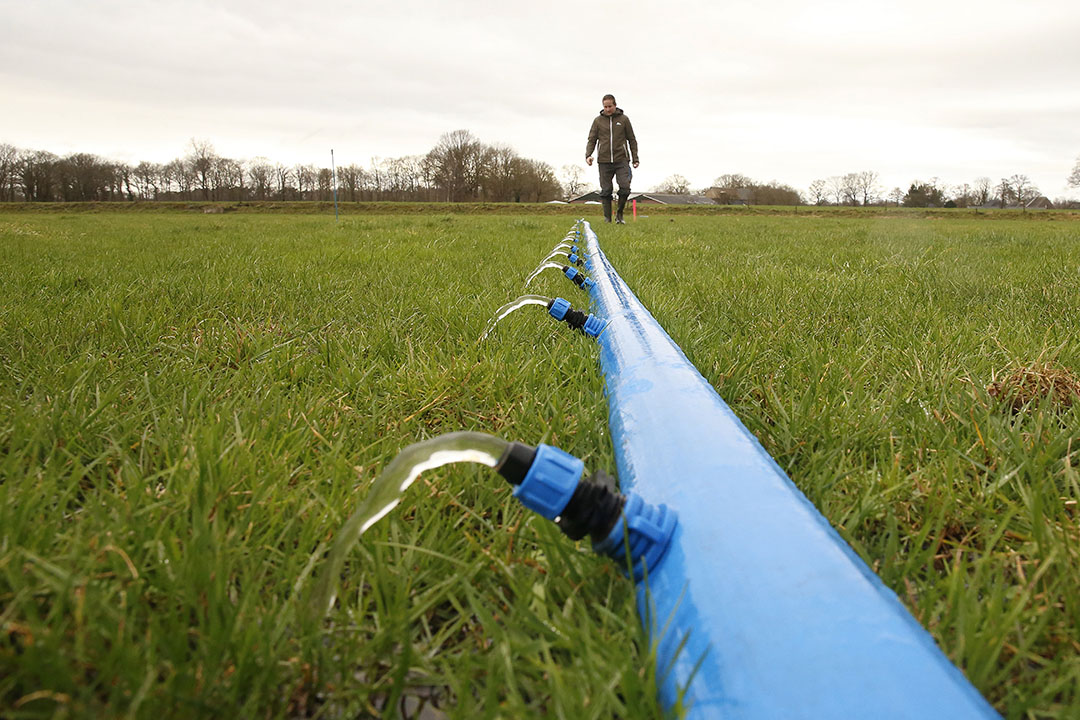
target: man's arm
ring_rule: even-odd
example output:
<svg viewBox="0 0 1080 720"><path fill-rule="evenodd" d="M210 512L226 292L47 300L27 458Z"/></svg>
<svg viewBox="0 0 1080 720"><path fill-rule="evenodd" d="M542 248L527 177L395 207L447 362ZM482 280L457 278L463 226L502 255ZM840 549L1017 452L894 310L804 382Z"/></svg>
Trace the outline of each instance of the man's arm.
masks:
<svg viewBox="0 0 1080 720"><path fill-rule="evenodd" d="M590 166L592 163L592 154L598 142L598 130L595 118L590 126L590 130L588 136L586 150L586 161Z"/></svg>
<svg viewBox="0 0 1080 720"><path fill-rule="evenodd" d="M639 166L638 146L632 125L628 118L624 116L625 130L625 135L630 147L631 154L633 165L635 168Z"/></svg>

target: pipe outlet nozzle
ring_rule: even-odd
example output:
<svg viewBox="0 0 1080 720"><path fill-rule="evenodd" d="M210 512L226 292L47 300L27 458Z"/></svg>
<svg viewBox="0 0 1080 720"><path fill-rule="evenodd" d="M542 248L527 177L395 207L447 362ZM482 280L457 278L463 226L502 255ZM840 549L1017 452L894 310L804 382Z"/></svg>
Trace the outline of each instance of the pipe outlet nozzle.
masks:
<svg viewBox="0 0 1080 720"><path fill-rule="evenodd" d="M596 338L606 326L606 321L591 314L586 315L583 311L579 311L572 308L569 302L562 298L556 297L548 306L549 314L557 320L564 321L573 328L580 330L585 334Z"/></svg>
<svg viewBox="0 0 1080 720"><path fill-rule="evenodd" d="M584 273L572 267L566 267L564 271L565 276L582 289L587 292L595 285L596 282L584 275Z"/></svg>
<svg viewBox="0 0 1080 720"><path fill-rule="evenodd" d="M648 571L658 567L676 527L676 515L663 505L657 507L648 504L635 494L622 495L616 490L614 479L600 471L588 480L583 480L584 462L554 446L540 444L536 448L517 442L509 443L495 470L515 486L513 494L526 507L555 522L563 533L575 541L590 535L595 552L614 558L628 576L639 582Z"/></svg>

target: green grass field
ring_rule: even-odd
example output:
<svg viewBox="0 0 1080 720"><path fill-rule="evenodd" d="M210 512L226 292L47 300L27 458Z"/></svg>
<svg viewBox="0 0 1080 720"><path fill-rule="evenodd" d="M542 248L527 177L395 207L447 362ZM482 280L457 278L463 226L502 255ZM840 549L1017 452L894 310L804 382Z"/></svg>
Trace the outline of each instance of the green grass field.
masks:
<svg viewBox="0 0 1080 720"><path fill-rule="evenodd" d="M321 627L301 621L322 554L382 466L409 442L460 429L561 446L596 469L614 470L596 344L530 307L511 315L483 345L476 341L495 309L523 292L523 280L574 221L569 215L355 215L342 218L290 215L86 214L0 213L0 717L357 717L659 717L650 649L637 620L630 585L614 567L517 505L503 479L479 466L454 466L422 475L399 507L366 534L349 560L337 607ZM912 611L980 690L1008 717L1080 717L1080 405L1066 390L1080 368L1080 223L1058 219L656 215L619 229L595 225L605 251L625 280L786 471ZM584 303L583 293L549 270L528 289ZM1060 393L1015 395L1055 379Z"/></svg>

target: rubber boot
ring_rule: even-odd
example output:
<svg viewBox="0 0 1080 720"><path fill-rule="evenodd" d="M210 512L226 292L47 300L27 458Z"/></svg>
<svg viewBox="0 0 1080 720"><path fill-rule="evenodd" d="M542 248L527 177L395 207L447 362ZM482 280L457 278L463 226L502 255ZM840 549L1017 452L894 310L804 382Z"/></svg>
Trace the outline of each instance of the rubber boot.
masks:
<svg viewBox="0 0 1080 720"><path fill-rule="evenodd" d="M609 197L605 198L601 198L605 220L606 223L612 223L612 199Z"/></svg>
<svg viewBox="0 0 1080 720"><path fill-rule="evenodd" d="M623 213L628 197L620 194L618 198L618 202L616 218L615 222L618 224L625 224L623 217Z"/></svg>

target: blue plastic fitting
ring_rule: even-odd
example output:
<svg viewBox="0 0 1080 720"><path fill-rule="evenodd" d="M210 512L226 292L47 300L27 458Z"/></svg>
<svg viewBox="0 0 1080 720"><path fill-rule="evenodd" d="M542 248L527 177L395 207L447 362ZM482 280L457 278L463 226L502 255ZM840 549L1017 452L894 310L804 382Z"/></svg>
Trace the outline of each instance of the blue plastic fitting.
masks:
<svg viewBox="0 0 1080 720"><path fill-rule="evenodd" d="M579 256L573 253L571 253L568 257L569 262L572 264L579 264L580 260Z"/></svg>
<svg viewBox="0 0 1080 720"><path fill-rule="evenodd" d="M532 464L522 483L514 488L513 494L523 505L548 519L553 520L561 514L577 488L584 470L584 462L558 448L544 444L539 444Z"/></svg>
<svg viewBox="0 0 1080 720"><path fill-rule="evenodd" d="M593 279L586 277L583 281L582 288L588 292L595 285L595 281Z"/></svg>
<svg viewBox="0 0 1080 720"><path fill-rule="evenodd" d="M561 321L565 316L567 312L571 307L569 301L559 297L556 297L548 309L549 314L554 318Z"/></svg>
<svg viewBox="0 0 1080 720"><path fill-rule="evenodd" d="M590 313L582 329L585 334L594 337L598 337L601 332L607 324L606 321L591 314Z"/></svg>
<svg viewBox="0 0 1080 720"><path fill-rule="evenodd" d="M627 493L622 516L605 539L593 544L594 552L612 557L636 583L656 569L669 545L677 524L676 515L664 505L653 506L646 503L635 493Z"/></svg>
<svg viewBox="0 0 1080 720"><path fill-rule="evenodd" d="M577 269L572 267L568 267L565 271L565 275L568 279L573 280L578 273Z"/></svg>

